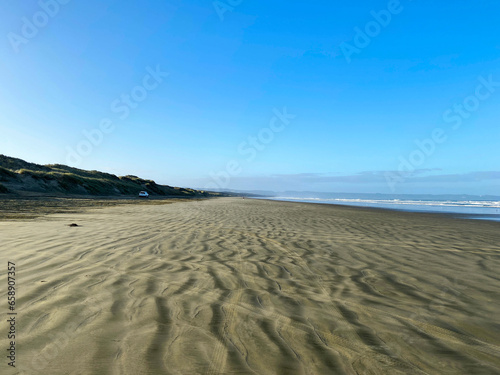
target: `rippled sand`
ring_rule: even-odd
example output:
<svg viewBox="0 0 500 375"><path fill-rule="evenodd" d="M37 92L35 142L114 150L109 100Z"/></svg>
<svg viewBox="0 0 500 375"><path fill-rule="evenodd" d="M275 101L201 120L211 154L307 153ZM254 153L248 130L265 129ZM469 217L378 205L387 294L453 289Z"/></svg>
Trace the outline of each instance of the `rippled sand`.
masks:
<svg viewBox="0 0 500 375"><path fill-rule="evenodd" d="M0 222L1 259L0 284L2 311L6 308L6 264L8 260L17 264L18 307L17 368L8 368L5 356L0 365L0 374L420 374L500 374L500 223L455 219L427 214L401 213L367 209L231 198L153 206L120 206L78 214L60 214L25 222ZM0 322L2 353L8 349L6 312ZM66 226L74 221L79 227Z"/></svg>

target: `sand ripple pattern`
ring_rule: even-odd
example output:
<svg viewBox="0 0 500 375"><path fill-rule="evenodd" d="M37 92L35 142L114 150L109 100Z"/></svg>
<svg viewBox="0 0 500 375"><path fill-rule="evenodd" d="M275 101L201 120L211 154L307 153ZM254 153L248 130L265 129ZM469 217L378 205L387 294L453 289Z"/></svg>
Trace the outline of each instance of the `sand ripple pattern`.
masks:
<svg viewBox="0 0 500 375"><path fill-rule="evenodd" d="M2 266L10 259L18 265L18 306L19 310L18 367L14 371L1 364L1 374L351 374L500 374L500 224L364 209L231 198L156 206L122 206L76 215L56 215L30 222L1 222L0 226ZM1 298L5 301L6 274L3 266L0 274ZM71 221L82 225L76 229L64 226ZM6 322L0 322L0 332L7 332ZM7 349L7 341L2 333L1 346Z"/></svg>

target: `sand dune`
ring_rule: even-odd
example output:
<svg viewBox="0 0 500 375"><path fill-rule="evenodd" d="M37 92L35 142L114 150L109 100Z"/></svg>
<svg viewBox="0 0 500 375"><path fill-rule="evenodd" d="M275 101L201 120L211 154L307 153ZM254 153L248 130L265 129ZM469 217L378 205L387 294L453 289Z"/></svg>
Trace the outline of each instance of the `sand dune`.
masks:
<svg viewBox="0 0 500 375"><path fill-rule="evenodd" d="M1 260L0 286L2 305L6 307L6 262L17 263L18 308L17 369L8 368L5 358L0 365L2 374L403 374L500 374L500 223L463 220L425 214L414 214L345 207L226 198L155 206L120 206L78 214L60 214L25 222L0 222ZM0 340L3 353L9 345L4 332ZM7 332L6 319L1 319L0 331ZM74 221L79 227L66 226Z"/></svg>

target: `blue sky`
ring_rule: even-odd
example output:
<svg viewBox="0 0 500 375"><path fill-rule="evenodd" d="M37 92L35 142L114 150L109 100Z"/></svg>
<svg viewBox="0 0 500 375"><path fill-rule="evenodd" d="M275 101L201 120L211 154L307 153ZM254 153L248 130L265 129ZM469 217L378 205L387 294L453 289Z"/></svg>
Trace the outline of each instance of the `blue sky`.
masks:
<svg viewBox="0 0 500 375"><path fill-rule="evenodd" d="M500 9L499 1L367 1L343 2L190 0L176 1L44 0L0 3L0 129L0 153L43 164L60 163L119 174L134 174L177 186L243 189L367 192L500 194L500 25L497 19Z"/></svg>

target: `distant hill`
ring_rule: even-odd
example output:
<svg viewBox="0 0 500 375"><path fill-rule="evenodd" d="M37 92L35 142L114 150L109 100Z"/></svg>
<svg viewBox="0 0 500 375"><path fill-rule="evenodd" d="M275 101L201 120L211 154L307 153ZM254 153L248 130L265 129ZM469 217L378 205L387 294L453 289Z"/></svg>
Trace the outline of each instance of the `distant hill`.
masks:
<svg viewBox="0 0 500 375"><path fill-rule="evenodd" d="M120 177L112 174L96 171L89 171L58 164L42 165L27 162L21 159L0 155L0 194L19 194L23 195L36 193L40 194L105 196L138 195L139 191L146 190L150 195L163 196L182 196L186 197L205 196L220 196L225 194L218 192L209 192L198 190L174 187L166 185L159 185L155 181L143 179L136 176L129 175Z"/></svg>

